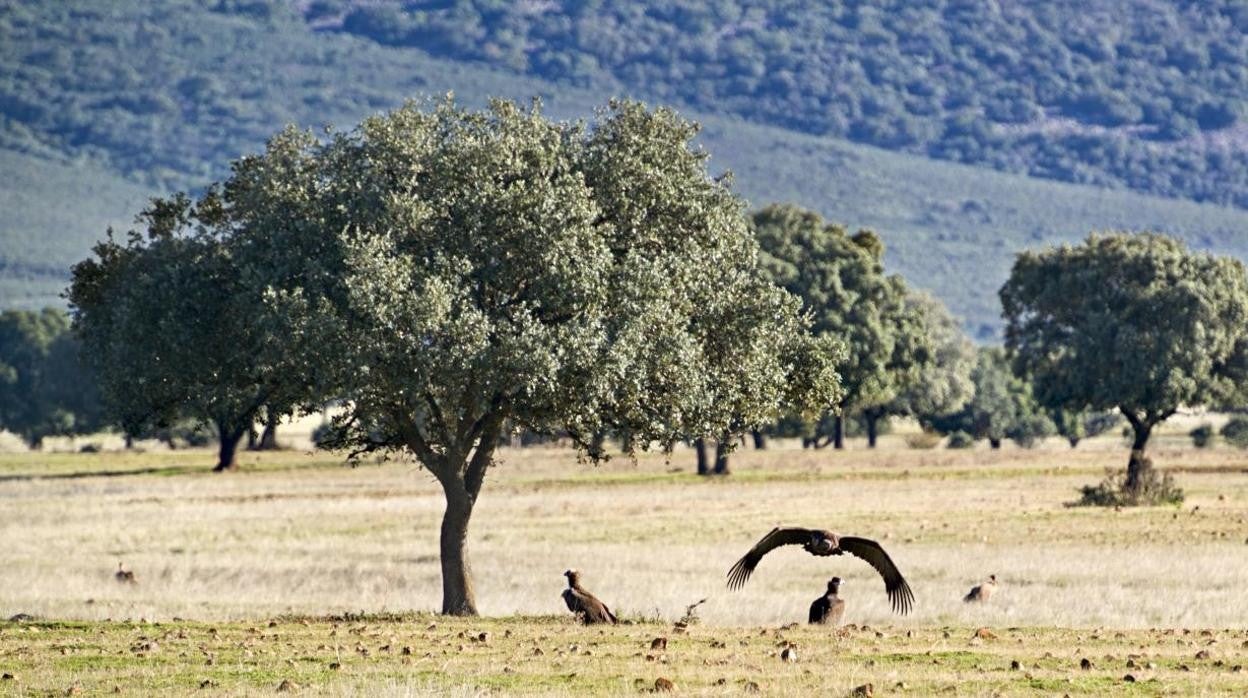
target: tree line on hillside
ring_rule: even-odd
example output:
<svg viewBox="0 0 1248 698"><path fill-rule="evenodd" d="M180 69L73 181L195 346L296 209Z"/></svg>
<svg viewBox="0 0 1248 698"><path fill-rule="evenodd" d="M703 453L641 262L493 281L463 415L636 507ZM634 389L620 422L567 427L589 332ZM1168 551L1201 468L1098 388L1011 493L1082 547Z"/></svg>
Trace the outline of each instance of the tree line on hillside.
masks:
<svg viewBox="0 0 1248 698"><path fill-rule="evenodd" d="M300 6L309 24L456 59L470 60L563 83L644 89L655 98L817 134L832 135L887 148L1058 180L1114 186L1198 200L1248 205L1248 170L1230 148L1209 145L1201 135L1234 126L1244 118L1243 85L1248 74L1248 8L1234 1L1183 3L1137 0L1091 14L1074 2L998 3L914 0L879 3L811 2L799 3L680 0L658 3L559 1L535 6L478 0L456 2L319 0Z"/></svg>
<svg viewBox="0 0 1248 698"><path fill-rule="evenodd" d="M235 161L231 176L195 197L179 194L153 201L123 240L111 235L74 269L70 292L74 336L95 375L107 419L134 435L186 418L211 425L218 435L218 470L229 470L242 437L259 419L320 409L330 399L342 407L322 445L359 454L402 452L414 456L442 485L447 505L440 531L444 613L476 613L466 547L468 524L499 445L512 432L563 436L593 462L607 457L605 434L622 435L627 452L772 429L796 429L811 446L842 443L846 417L862 420L870 441L887 415L907 414L966 439L1012 439L1025 446L1056 430L1072 441L1106 426L1110 409L1123 414L1135 435L1123 481L1090 487L1084 498L1097 503L1145 503L1182 497L1144 454L1152 429L1182 405L1243 404L1248 366L1248 282L1240 262L1187 251L1179 242L1161 235L1093 235L1083 244L1021 253L1001 294L1008 326L1006 348L973 350L943 307L883 271L881 238L867 230L853 233L793 206L771 206L747 217L742 201L706 170L707 154L693 145L696 127L670 110L615 100L591 124L551 122L539 109L496 100L484 111L466 110L449 100L407 106L321 138L292 128L272 137L264 152ZM48 319L41 353L0 350L0 387L39 384L39 357L50 356L57 321Z"/></svg>
<svg viewBox="0 0 1248 698"><path fill-rule="evenodd" d="M359 42L337 40L341 34L609 93L627 93L753 121L958 162L1076 183L1091 183L1201 201L1248 206L1248 162L1235 135L1243 124L1248 48L1248 9L1236 0L1173 3L1162 0L1133 0L1088 11L1080 3L895 0L889 3L720 1L499 3L491 1L234 0L110 5L82 2L8 3L0 19L0 145L44 157L94 157L131 178L170 188L219 176L220 155L253 149L280 122L317 123L369 113L444 80L359 51Z"/></svg>

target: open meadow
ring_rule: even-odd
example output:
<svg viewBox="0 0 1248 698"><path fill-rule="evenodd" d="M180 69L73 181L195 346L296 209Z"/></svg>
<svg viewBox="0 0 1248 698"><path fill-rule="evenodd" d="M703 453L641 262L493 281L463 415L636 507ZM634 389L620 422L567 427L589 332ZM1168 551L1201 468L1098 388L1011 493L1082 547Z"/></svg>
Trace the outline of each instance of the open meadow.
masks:
<svg viewBox="0 0 1248 698"><path fill-rule="evenodd" d="M781 447L735 454L730 478L698 478L689 451L584 466L571 451L555 448L503 449L476 506L469 545L482 619L432 616L440 601L437 532L444 501L436 482L413 463L393 462L346 468L334 456L293 451L243 455L240 472L214 476L207 451L0 455L1 615L32 618L0 625L0 694L114 693L273 693L283 684L302 693L407 695L429 693L635 694L666 678L680 694L844 695L869 682L876 694L1243 695L1248 682L1248 456L1231 449L1195 450L1175 438L1160 440L1152 454L1159 467L1174 473L1189 496L1181 508L1070 509L1079 485L1100 481L1107 466L1122 467L1126 455L1118 438L1100 438L1071 451L1052 441L1037 450L909 450L893 435L877 450L810 451ZM724 573L760 536L779 523L820 527L880 540L906 576L918 600L911 616L891 615L879 576L855 557L815 559L793 548L768 555L743 590L727 592ZM562 605L563 569L570 568L627 623L606 629L578 626ZM806 609L833 574L844 578L845 630L805 627ZM1003 582L987 605L963 604L962 594L992 572ZM136 585L114 581L118 561L136 574ZM676 626L690 604L705 598L688 627ZM796 648L795 663L779 658L787 642Z"/></svg>

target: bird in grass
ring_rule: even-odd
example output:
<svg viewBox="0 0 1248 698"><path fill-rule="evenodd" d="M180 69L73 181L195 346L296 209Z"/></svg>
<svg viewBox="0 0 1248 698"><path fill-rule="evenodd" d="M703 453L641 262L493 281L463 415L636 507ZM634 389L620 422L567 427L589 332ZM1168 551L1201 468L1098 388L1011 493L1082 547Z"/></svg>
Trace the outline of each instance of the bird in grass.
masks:
<svg viewBox="0 0 1248 698"><path fill-rule="evenodd" d="M792 527L777 527L765 536L730 569L728 575L728 587L735 590L742 586L765 555L778 547L789 545L800 545L810 554L822 557L849 553L869 563L882 577L893 610L901 614L907 614L915 602L912 591L892 560L878 543L869 539L838 535L830 531Z"/></svg>
<svg viewBox="0 0 1248 698"><path fill-rule="evenodd" d="M964 596L963 601L967 603L976 602L987 602L995 593L998 587L996 576L992 574L985 581L980 584L975 586Z"/></svg>
<svg viewBox="0 0 1248 698"><path fill-rule="evenodd" d="M568 581L568 588L563 591L562 596L569 610L576 614L585 624L606 623L615 624L617 619L603 602L586 590L580 584L580 576L578 570L570 569L563 572Z"/></svg>
<svg viewBox="0 0 1248 698"><path fill-rule="evenodd" d="M834 577L828 582L826 594L818 598L811 604L809 612L809 624L829 624L836 626L840 624L845 612L845 600L838 598L839 586L842 580L838 577Z"/></svg>
<svg viewBox="0 0 1248 698"><path fill-rule="evenodd" d="M117 582L125 584L138 584L133 571L125 570L122 562L119 561L117 570L114 577Z"/></svg>

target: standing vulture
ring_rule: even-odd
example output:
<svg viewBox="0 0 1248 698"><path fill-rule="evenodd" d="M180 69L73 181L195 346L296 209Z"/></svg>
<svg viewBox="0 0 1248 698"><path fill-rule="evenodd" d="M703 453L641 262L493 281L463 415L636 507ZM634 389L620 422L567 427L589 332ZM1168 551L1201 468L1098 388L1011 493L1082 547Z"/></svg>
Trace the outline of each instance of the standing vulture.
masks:
<svg viewBox="0 0 1248 698"><path fill-rule="evenodd" d="M991 574L988 579L979 585L974 586L970 591L962 600L967 603L976 602L986 602L990 599L997 589L997 582L995 574Z"/></svg>
<svg viewBox="0 0 1248 698"><path fill-rule="evenodd" d="M909 613L914 601L913 592L891 559L879 544L869 539L846 536L842 537L830 531L792 527L784 528L777 527L765 536L730 569L728 575L728 587L735 590L743 585L763 557L772 550L785 545L802 545L804 550L815 556L828 556L849 553L866 561L882 576L893 611L903 614Z"/></svg>
<svg viewBox="0 0 1248 698"><path fill-rule="evenodd" d="M809 623L814 624L829 624L836 626L840 624L845 611L845 600L838 598L839 586L842 580L838 577L833 577L828 583L826 594L818 598L811 604L809 614Z"/></svg>
<svg viewBox="0 0 1248 698"><path fill-rule="evenodd" d="M569 587L562 592L563 598L569 610L582 619L585 624L604 623L614 624L618 621L605 604L581 586L579 582L579 572L573 569L563 572L568 581Z"/></svg>

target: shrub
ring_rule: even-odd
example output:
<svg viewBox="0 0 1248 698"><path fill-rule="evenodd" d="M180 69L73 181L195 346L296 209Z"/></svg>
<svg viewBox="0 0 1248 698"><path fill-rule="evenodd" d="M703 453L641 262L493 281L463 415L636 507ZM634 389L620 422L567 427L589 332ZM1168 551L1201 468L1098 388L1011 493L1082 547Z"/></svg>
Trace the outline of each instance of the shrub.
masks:
<svg viewBox="0 0 1248 698"><path fill-rule="evenodd" d="M1184 496L1182 489L1176 486L1172 477L1167 473L1160 473L1155 469L1150 467L1144 472L1142 486L1136 491L1125 490L1126 471L1108 471L1106 477L1100 484L1081 487L1081 498L1070 506L1152 506L1170 504L1177 505L1182 503Z"/></svg>
<svg viewBox="0 0 1248 698"><path fill-rule="evenodd" d="M1189 434L1192 439L1194 446L1198 448L1207 448L1211 446L1215 435L1212 425L1206 423L1198 426L1190 431Z"/></svg>
<svg viewBox="0 0 1248 698"><path fill-rule="evenodd" d="M1248 448L1248 418L1238 416L1230 419L1227 424L1223 426L1220 432L1221 436L1229 443L1241 449Z"/></svg>
<svg viewBox="0 0 1248 698"><path fill-rule="evenodd" d="M947 448L954 449L965 449L972 448L975 442L974 438L968 433L959 429L948 436Z"/></svg>

